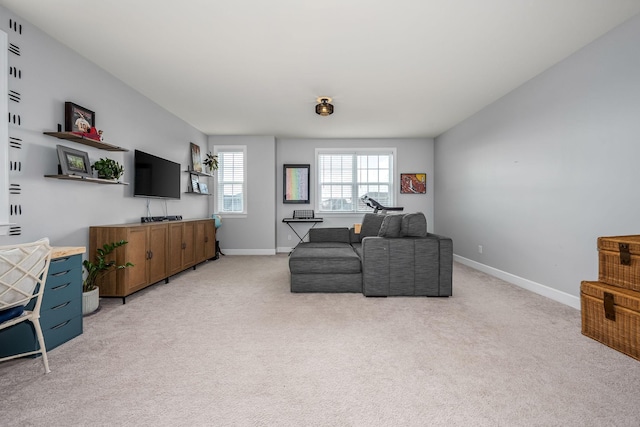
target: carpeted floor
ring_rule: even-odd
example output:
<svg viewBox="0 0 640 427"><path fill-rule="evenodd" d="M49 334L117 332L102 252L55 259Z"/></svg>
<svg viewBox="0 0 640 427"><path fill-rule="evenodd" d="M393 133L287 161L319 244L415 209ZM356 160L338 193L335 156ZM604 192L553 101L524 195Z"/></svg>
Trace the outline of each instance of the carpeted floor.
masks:
<svg viewBox="0 0 640 427"><path fill-rule="evenodd" d="M454 296L449 298L366 298L359 294L290 294L286 255L272 256L228 256L173 277L169 284L159 283L128 298L125 306L117 299L102 299L100 311L84 319L84 334L48 353L52 372L45 376L39 359L24 359L0 364L0 426L14 426L640 426L640 362L580 335L580 312L457 263L454 268Z"/></svg>

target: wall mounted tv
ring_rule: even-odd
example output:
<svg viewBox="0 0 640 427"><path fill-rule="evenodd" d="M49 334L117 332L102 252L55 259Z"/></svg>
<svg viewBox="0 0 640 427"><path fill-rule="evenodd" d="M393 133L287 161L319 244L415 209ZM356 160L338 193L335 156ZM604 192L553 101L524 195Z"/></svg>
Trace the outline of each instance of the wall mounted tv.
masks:
<svg viewBox="0 0 640 427"><path fill-rule="evenodd" d="M180 164L137 150L135 150L135 167L134 196L143 197L161 198L180 199L180 187L181 183Z"/></svg>

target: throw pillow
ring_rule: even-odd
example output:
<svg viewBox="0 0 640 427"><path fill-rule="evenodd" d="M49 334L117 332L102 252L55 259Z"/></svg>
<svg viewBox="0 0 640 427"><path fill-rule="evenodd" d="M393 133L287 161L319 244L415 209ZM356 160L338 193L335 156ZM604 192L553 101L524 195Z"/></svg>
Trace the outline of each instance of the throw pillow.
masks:
<svg viewBox="0 0 640 427"><path fill-rule="evenodd" d="M406 237L425 237L427 234L427 224L425 215L421 212L416 213L406 214L402 216L401 229L401 236Z"/></svg>
<svg viewBox="0 0 640 427"><path fill-rule="evenodd" d="M387 215L384 219L378 233L378 237L396 238L401 237L401 227L403 216L401 215Z"/></svg>
<svg viewBox="0 0 640 427"><path fill-rule="evenodd" d="M360 241L365 237L377 236L383 221L386 216L379 214L367 213L364 217L362 223L360 234Z"/></svg>

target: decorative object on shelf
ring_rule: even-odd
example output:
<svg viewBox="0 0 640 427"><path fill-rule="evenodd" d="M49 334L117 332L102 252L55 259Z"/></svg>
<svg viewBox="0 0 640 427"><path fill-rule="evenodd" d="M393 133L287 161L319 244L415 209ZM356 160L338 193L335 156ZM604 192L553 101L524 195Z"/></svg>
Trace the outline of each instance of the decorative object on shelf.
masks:
<svg viewBox="0 0 640 427"><path fill-rule="evenodd" d="M65 131L79 133L88 134L93 126L95 128L95 112L87 109L71 102L65 102Z"/></svg>
<svg viewBox="0 0 640 427"><path fill-rule="evenodd" d="M206 154L206 158L203 162L208 169L210 173L218 169L218 156L213 154L209 152L209 153Z"/></svg>
<svg viewBox="0 0 640 427"><path fill-rule="evenodd" d="M92 169L97 171L98 175L98 178L110 180L117 180L123 175L124 171L124 167L116 161L108 158L101 158L92 165Z"/></svg>
<svg viewBox="0 0 640 427"><path fill-rule="evenodd" d="M191 182L191 188L192 192L196 193L200 193L200 187L198 175L194 174L190 174Z"/></svg>
<svg viewBox="0 0 640 427"><path fill-rule="evenodd" d="M91 311L95 311L98 307L97 299L99 302L99 292L94 292L90 295L86 295L99 288L97 287L99 279L113 268L117 269L121 269L134 266L134 264L127 262L121 265L117 265L115 260L107 261L105 258L119 247L127 244L128 242L124 240L105 244L100 248L96 248L96 256L94 261L84 260L83 265L88 275L83 282L83 314L87 314L84 307L85 301L85 295L87 298L87 304L96 307Z"/></svg>
<svg viewBox="0 0 640 427"><path fill-rule="evenodd" d="M57 152L60 164L61 172L64 175L76 175L84 177L91 177L92 173L90 167L88 153L60 145L57 145Z"/></svg>
<svg viewBox="0 0 640 427"><path fill-rule="evenodd" d="M208 188L207 184L203 182L199 182L198 186L199 188L199 192L202 194L209 194L208 189Z"/></svg>
<svg viewBox="0 0 640 427"><path fill-rule="evenodd" d="M309 204L310 202L309 192L310 180L310 164L283 164L284 172L283 187L283 203Z"/></svg>
<svg viewBox="0 0 640 427"><path fill-rule="evenodd" d="M400 192L403 194L426 194L426 173L402 173L401 176L401 185Z"/></svg>
<svg viewBox="0 0 640 427"><path fill-rule="evenodd" d="M214 221L215 227L216 229L220 227L221 226L222 218L220 215L214 214L213 213L212 218Z"/></svg>
<svg viewBox="0 0 640 427"><path fill-rule="evenodd" d="M192 170L195 171L199 172L203 172L202 165L202 163L200 151L200 147L194 143L190 143L191 150L192 166Z"/></svg>
<svg viewBox="0 0 640 427"><path fill-rule="evenodd" d="M318 104L316 105L315 110L317 114L323 116L328 116L334 113L334 107L331 103L333 98L322 96L324 97L318 97L317 100Z"/></svg>

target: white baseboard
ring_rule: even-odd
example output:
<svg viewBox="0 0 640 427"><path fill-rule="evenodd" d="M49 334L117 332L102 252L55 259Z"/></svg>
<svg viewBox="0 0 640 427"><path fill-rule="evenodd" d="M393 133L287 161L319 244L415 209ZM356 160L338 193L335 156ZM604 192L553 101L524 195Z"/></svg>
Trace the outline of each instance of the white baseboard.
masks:
<svg viewBox="0 0 640 427"><path fill-rule="evenodd" d="M454 260L460 263L498 278L522 288L546 297L574 308L580 310L580 298L547 286L532 281L474 261L454 254Z"/></svg>
<svg viewBox="0 0 640 427"><path fill-rule="evenodd" d="M290 253L293 249L293 247L278 247L277 249L277 253Z"/></svg>
<svg viewBox="0 0 640 427"><path fill-rule="evenodd" d="M230 249L222 248L222 252L226 255L276 255L275 249Z"/></svg>

